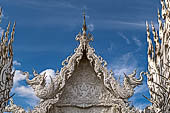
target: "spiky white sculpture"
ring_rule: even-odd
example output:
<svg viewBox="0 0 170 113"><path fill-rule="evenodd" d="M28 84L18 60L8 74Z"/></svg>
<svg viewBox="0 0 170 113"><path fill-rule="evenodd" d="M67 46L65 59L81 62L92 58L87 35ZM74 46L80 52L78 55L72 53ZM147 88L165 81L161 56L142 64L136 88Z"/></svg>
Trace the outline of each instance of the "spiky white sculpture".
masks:
<svg viewBox="0 0 170 113"><path fill-rule="evenodd" d="M10 40L8 40L9 36L10 23L9 22L7 29L7 31L5 32L3 31L2 33L0 45L0 112L3 112L4 109L8 100L11 96L9 94L13 85L13 82L14 72L12 73L13 54L13 50L12 45L14 39L15 27L15 22L11 33L11 37ZM2 10L0 7L0 19L2 15Z"/></svg>
<svg viewBox="0 0 170 113"><path fill-rule="evenodd" d="M156 30L152 22L151 25L153 37L153 39L150 38L150 34L148 22L146 22L147 32L148 52L148 68L147 79L148 77L147 83L149 88L150 96L150 100L148 97L147 99L153 104L145 110L145 112L147 111L152 113L170 113L170 0L161 0L162 10L162 14L161 16L159 9L158 12L158 16L159 32Z"/></svg>

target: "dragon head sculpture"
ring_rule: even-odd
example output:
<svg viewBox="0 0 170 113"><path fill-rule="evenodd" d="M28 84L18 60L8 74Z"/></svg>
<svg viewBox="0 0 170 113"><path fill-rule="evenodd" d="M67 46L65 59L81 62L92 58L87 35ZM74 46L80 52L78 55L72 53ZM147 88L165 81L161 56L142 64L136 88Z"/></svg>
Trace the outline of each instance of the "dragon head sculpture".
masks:
<svg viewBox="0 0 170 113"><path fill-rule="evenodd" d="M125 87L129 86L127 87L131 86L133 89L137 86L142 84L143 78L142 74L144 74L144 72L141 72L140 74L140 78L138 79L137 80L135 76L136 74L136 70L134 70L131 74L127 75L124 73L125 77L124 78L124 85Z"/></svg>
<svg viewBox="0 0 170 113"><path fill-rule="evenodd" d="M51 76L50 75L51 81L51 83L47 85L46 84L46 73L42 74L42 75L37 73L34 69L33 73L34 77L31 81L29 78L29 73L27 72L25 72L26 76L26 80L28 84L32 87L35 93L35 95L41 99L43 99L52 98L54 94L55 91L54 86L54 82Z"/></svg>
<svg viewBox="0 0 170 113"><path fill-rule="evenodd" d="M45 77L46 73L45 73L42 75L38 74L34 69L33 73L34 77L32 80L29 80L29 73L27 72L25 72L26 76L26 80L28 84L32 86L33 85L38 85L45 86L46 84L46 79L45 81L46 75Z"/></svg>

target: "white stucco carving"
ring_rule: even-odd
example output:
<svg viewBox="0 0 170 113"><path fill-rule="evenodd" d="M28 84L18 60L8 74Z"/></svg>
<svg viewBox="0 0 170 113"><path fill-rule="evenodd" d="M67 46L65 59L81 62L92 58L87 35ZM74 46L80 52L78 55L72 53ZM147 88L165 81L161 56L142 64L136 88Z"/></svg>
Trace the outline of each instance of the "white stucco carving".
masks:
<svg viewBox="0 0 170 113"><path fill-rule="evenodd" d="M84 21L82 31L76 36L76 40L80 43L78 47L75 50L73 55L67 57L62 63L63 66L60 71L56 73L56 77L51 79L51 83L46 85L45 76L47 75L41 75L34 71L34 77L31 81L29 78L29 72L24 72L27 76L26 79L27 83L34 89L35 95L41 99L40 103L31 111L27 111L30 113L139 113L139 111L134 108L129 106L128 99L133 96L135 87L141 84L143 79L142 74L147 74L147 83L149 88L150 98L145 97L153 104L147 107L142 113L170 113L170 56L170 0L161 0L162 9L161 13L158 9L158 18L159 30L157 31L153 23L151 21L151 26L153 37L151 40L150 34L150 30L148 22L146 22L147 35L148 49L147 53L148 55L148 73L141 72L139 80L136 77L136 69L129 75L124 74L125 76L122 84L118 81L115 78L112 71L108 71L107 66L107 62L100 56L96 55L94 48L91 47L89 43L93 40L93 36L89 32L87 35L87 30L85 18L84 14ZM7 45L10 24L7 28L6 34L5 32L1 38L0 55L0 68L1 66L0 75L0 95L0 106L1 104L0 111L1 111L5 108L6 111L16 113L27 113L24 109L14 104L12 98L9 105L5 107L7 98L9 100L9 92L12 86L13 73L11 74L13 55L12 48L13 36L14 38L15 23L14 25L11 39ZM1 16L1 9L0 14Z"/></svg>
<svg viewBox="0 0 170 113"><path fill-rule="evenodd" d="M24 109L18 106L13 103L13 99L11 97L10 99L10 104L9 105L5 107L5 112L19 113L26 113Z"/></svg>
<svg viewBox="0 0 170 113"><path fill-rule="evenodd" d="M56 78L51 78L51 83L47 85L45 79L45 74L43 75L37 74L35 70L33 73L35 77L30 81L28 72L24 73L27 75L26 80L29 85L33 88L36 95L38 97L42 100L41 101L38 106L33 109L32 113L81 113L89 112L96 113L110 113L123 112L134 113L139 112L134 108L130 108L127 99L132 96L134 92L134 88L142 83L143 77L142 78L143 71L141 74L139 79L135 79L136 71L129 75L125 75L123 86L114 78L113 73L108 71L106 61L100 56L96 56L94 48L90 47L89 42L93 40L93 36L89 33L88 36L86 32L87 28L86 29L85 15L84 18L84 22L82 30L83 31L82 35L80 32L75 38L80 42L79 47L75 49L75 53L62 62L63 67L61 68L60 72L57 73Z"/></svg>
<svg viewBox="0 0 170 113"><path fill-rule="evenodd" d="M153 37L153 42L155 43L152 43L152 38L151 40L150 35L149 26L147 22L146 24L147 28L147 32L148 50L148 69L147 78L148 78L147 82L149 89L151 97L148 99L152 104L152 106L148 107L145 111L146 113L150 112L157 113L169 113L170 111L170 101L169 103L170 97L169 95L170 91L170 75L169 77L170 70L169 66L170 56L170 42L169 38L170 30L170 1L168 0L161 0L162 9L161 13L163 14L161 16L159 9L158 12L158 17L159 31L158 33L154 26L152 22L151 25Z"/></svg>
<svg viewBox="0 0 170 113"><path fill-rule="evenodd" d="M33 73L34 77L31 81L29 78L29 72L24 72L27 75L26 79L27 83L34 89L35 95L41 99L40 103L30 112L35 113L121 113L119 112L126 113L138 113L139 111L134 108L129 106L128 100L134 93L134 88L142 83L143 78L142 76L143 72L141 72L139 80L136 77L136 71L132 72L132 74L127 75L125 74L124 80L122 84L115 79L112 71L108 71L107 67L107 63L102 57L95 54L95 50L90 46L89 42L93 40L93 36L89 33L87 36L87 31L85 19L85 14L84 17L84 22L82 30L83 32L78 34L75 39L80 42L79 46L75 49L75 53L62 62L63 66L60 71L56 73L56 77L51 79L51 84L46 84L45 78L45 74L41 75L34 71ZM14 109L15 113L21 113L18 111ZM11 107L11 111L13 110Z"/></svg>
<svg viewBox="0 0 170 113"><path fill-rule="evenodd" d="M3 31L1 38L0 45L0 112L4 112L3 111L6 105L8 100L11 96L9 94L13 85L13 81L14 73L12 72L13 54L12 44L14 39L15 27L15 22L11 33L11 37L9 41L9 32L10 28L10 24L9 22L6 32ZM0 7L0 19L1 21L2 10Z"/></svg>

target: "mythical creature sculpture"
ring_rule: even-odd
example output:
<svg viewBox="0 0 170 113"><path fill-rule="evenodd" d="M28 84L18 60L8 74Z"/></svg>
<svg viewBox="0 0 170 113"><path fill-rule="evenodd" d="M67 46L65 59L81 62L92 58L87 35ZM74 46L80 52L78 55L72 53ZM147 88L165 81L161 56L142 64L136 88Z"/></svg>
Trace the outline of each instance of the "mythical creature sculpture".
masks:
<svg viewBox="0 0 170 113"><path fill-rule="evenodd" d="M12 44L14 39L15 27L15 22L11 33L11 38L12 39L8 40L9 36L10 23L9 22L7 29L7 31L5 32L3 31L2 33L0 45L0 111L1 113L4 109L9 98L11 98L11 96L9 96L9 94L13 85L13 82L14 72L12 72L13 54ZM2 9L0 7L0 19L2 14Z"/></svg>
<svg viewBox="0 0 170 113"><path fill-rule="evenodd" d="M125 74L124 81L124 89L126 89L124 92L124 95L127 89L127 93L128 92L132 92L128 94L131 94L127 97L130 98L132 95L133 97L134 92L134 88L137 86L142 84L143 78L142 74L144 74L144 72L141 72L140 74L140 78L138 79L135 78L136 72L136 70L134 70L132 74L127 75L124 73Z"/></svg>
<svg viewBox="0 0 170 113"><path fill-rule="evenodd" d="M46 75L45 77L46 73L45 73L42 75L38 74L35 70L33 71L34 77L32 80L29 80L29 73L27 72L25 72L26 76L26 80L28 84L32 87L35 93L35 95L41 99L43 99L52 98L54 94L54 92L55 92L53 79L52 79L50 75L51 81L51 83L46 86L46 79L45 81Z"/></svg>
<svg viewBox="0 0 170 113"><path fill-rule="evenodd" d="M140 74L140 78L138 79L135 78L136 72L136 70L134 70L132 74L127 75L124 73L125 76L123 82L123 86L111 76L110 77L110 78L105 80L108 82L105 83L109 84L108 83L110 84L106 86L109 86L109 89L116 94L117 94L118 97L116 98L126 99L131 98L129 97L133 96L134 92L134 88L137 86L142 84L143 78L142 74L144 74L144 72L141 72ZM109 82L107 81L109 80Z"/></svg>

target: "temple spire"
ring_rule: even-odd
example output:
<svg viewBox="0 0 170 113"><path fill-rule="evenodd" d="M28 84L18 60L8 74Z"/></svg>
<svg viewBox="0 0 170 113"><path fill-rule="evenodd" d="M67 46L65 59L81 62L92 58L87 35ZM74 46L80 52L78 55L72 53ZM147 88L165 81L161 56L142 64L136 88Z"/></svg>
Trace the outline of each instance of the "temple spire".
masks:
<svg viewBox="0 0 170 113"><path fill-rule="evenodd" d="M79 40L80 41L80 45L78 46L82 46L83 51L84 50L88 48L86 47L89 47L89 42L92 41L93 41L93 37L92 34L88 33L88 36L86 32L87 31L86 20L85 16L86 18L85 12L84 10L83 14L83 18L84 17L82 30L83 34L81 32L76 36L76 40Z"/></svg>
<svg viewBox="0 0 170 113"><path fill-rule="evenodd" d="M86 25L86 20L85 15L86 17L85 12L84 10L83 15L84 18L83 22L84 20L83 25L82 32L83 30L83 35L86 35L87 28Z"/></svg>

